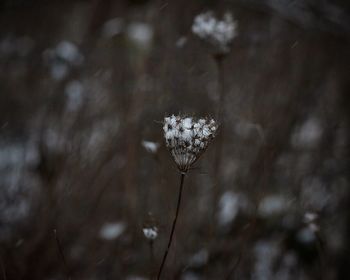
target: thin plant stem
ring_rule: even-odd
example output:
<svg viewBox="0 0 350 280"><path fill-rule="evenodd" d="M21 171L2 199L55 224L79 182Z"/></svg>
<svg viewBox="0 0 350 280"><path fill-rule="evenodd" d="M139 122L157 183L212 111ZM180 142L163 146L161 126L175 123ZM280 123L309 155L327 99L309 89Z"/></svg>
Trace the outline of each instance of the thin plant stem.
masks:
<svg viewBox="0 0 350 280"><path fill-rule="evenodd" d="M155 263L154 246L154 242L155 241L151 240L149 242L150 259L150 279L153 279L153 275L155 271L154 272L155 267Z"/></svg>
<svg viewBox="0 0 350 280"><path fill-rule="evenodd" d="M63 248L60 242L59 238L57 234L57 230L55 229L53 230L56 242L59 252L60 256L62 260L63 264L66 274L66 276L67 280L71 280L71 277L70 277L68 268L64 254Z"/></svg>
<svg viewBox="0 0 350 280"><path fill-rule="evenodd" d="M327 270L325 270L326 264L325 256L322 244L322 239L320 234L316 232L316 245L317 251L319 255L319 260L320 274L319 279L322 280L327 278Z"/></svg>
<svg viewBox="0 0 350 280"><path fill-rule="evenodd" d="M150 248L150 258L152 266L153 266L154 260L154 244L153 240L150 240L149 244Z"/></svg>
<svg viewBox="0 0 350 280"><path fill-rule="evenodd" d="M174 233L178 216L181 203L182 194L184 182L185 174L184 172L181 172L180 184L178 198L177 203L175 216L173 222L171 231L166 251L165 251L157 277L157 280L159 280L161 276L162 271L166 261L173 238Z"/></svg>

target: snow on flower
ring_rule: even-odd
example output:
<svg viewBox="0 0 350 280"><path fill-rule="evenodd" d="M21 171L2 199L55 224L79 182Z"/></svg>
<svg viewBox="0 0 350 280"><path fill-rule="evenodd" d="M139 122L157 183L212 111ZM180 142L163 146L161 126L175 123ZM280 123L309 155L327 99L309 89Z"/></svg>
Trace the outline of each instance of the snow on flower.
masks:
<svg viewBox="0 0 350 280"><path fill-rule="evenodd" d="M237 24L230 13L226 13L221 20L216 18L213 12L210 11L205 13L200 14L195 17L192 27L192 32L196 35L201 39L206 41L211 44L218 49L220 53L227 53L229 50L229 46L232 41L237 35Z"/></svg>
<svg viewBox="0 0 350 280"><path fill-rule="evenodd" d="M144 235L147 239L151 240L155 240L157 238L158 234L158 228L154 226L150 227L144 227L143 230Z"/></svg>
<svg viewBox="0 0 350 280"><path fill-rule="evenodd" d="M179 169L182 172L187 172L192 165L206 149L211 141L215 138L218 126L217 122L215 120L202 118L197 120L191 117L182 117L173 115L164 119L164 124L163 128L166 145Z"/></svg>

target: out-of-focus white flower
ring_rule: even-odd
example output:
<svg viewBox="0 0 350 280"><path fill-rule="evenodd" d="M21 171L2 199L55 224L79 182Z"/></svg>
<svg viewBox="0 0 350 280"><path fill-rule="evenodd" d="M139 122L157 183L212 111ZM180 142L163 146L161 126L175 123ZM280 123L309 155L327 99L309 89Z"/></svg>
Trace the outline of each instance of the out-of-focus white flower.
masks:
<svg viewBox="0 0 350 280"><path fill-rule="evenodd" d="M142 141L142 145L146 150L148 152L154 154L156 153L159 147L159 143L155 142L147 141L143 140L145 141Z"/></svg>
<svg viewBox="0 0 350 280"><path fill-rule="evenodd" d="M73 43L69 41L64 40L59 42L55 48L51 49L46 49L42 54L44 60L49 67L52 78L59 81L65 78L69 73L72 66L78 66L82 64L84 60L84 55L80 52L78 47Z"/></svg>
<svg viewBox="0 0 350 280"><path fill-rule="evenodd" d="M67 76L69 69L68 65L65 63L60 61L56 61L52 63L50 70L52 78L53 78L56 80L61 80Z"/></svg>
<svg viewBox="0 0 350 280"><path fill-rule="evenodd" d="M192 27L192 32L200 38L204 40L213 45L217 49L218 53L227 53L230 49L229 45L230 45L232 41L237 35L237 24L230 13L226 13L221 20L216 18L213 12L210 11L205 13L200 14L195 17Z"/></svg>
<svg viewBox="0 0 350 280"><path fill-rule="evenodd" d="M138 45L143 48L149 48L152 42L154 33L152 26L150 24L138 22L135 22L130 24L127 28L127 35L129 39Z"/></svg>
<svg viewBox="0 0 350 280"><path fill-rule="evenodd" d="M219 204L219 208L220 210L218 214L218 218L220 225L225 225L233 221L237 215L239 210L239 196L234 193L230 191L228 191L224 193L220 199Z"/></svg>
<svg viewBox="0 0 350 280"><path fill-rule="evenodd" d="M308 228L313 232L315 233L316 232L320 230L320 227L315 223L310 223L309 225L308 223Z"/></svg>
<svg viewBox="0 0 350 280"><path fill-rule="evenodd" d="M307 208L316 210L317 211L321 211L323 208L332 203L332 195L327 187L326 183L319 177L315 176L308 176L303 179L301 183L302 184L301 199L302 205Z"/></svg>
<svg viewBox="0 0 350 280"><path fill-rule="evenodd" d="M66 89L65 87L65 92L67 99L66 103L66 107L68 111L75 111L81 106L83 99L83 86L81 82L77 80L73 80L67 84Z"/></svg>
<svg viewBox="0 0 350 280"><path fill-rule="evenodd" d="M319 119L312 117L308 119L296 129L292 135L291 140L292 145L297 148L312 148L318 145L323 133L323 130L322 125Z"/></svg>
<svg viewBox="0 0 350 280"><path fill-rule="evenodd" d="M318 214L313 212L307 212L304 214L303 221L312 232L316 232L319 231L319 225L317 224Z"/></svg>
<svg viewBox="0 0 350 280"><path fill-rule="evenodd" d="M251 204L247 198L243 193L238 193L231 191L226 191L221 197L219 201L218 222L220 226L226 226L233 222L236 218L239 212L242 211L242 213L247 213L251 211Z"/></svg>
<svg viewBox="0 0 350 280"><path fill-rule="evenodd" d="M163 128L166 145L179 169L182 172L187 172L192 165L206 149L211 141L215 138L218 126L215 120L211 119L205 119L203 118L196 120L190 117L182 117L173 115L164 119L164 124Z"/></svg>
<svg viewBox="0 0 350 280"><path fill-rule="evenodd" d="M158 228L154 226L150 226L152 227L144 227L143 230L144 235L147 239L152 240L152 241L156 239L158 235Z"/></svg>
<svg viewBox="0 0 350 280"><path fill-rule="evenodd" d="M124 25L123 19L119 18L113 18L104 23L102 30L102 35L107 38L110 38L121 33L123 31Z"/></svg>
<svg viewBox="0 0 350 280"><path fill-rule="evenodd" d="M176 47L180 48L184 47L187 42L187 38L184 36L180 37L176 42Z"/></svg>
<svg viewBox="0 0 350 280"><path fill-rule="evenodd" d="M255 257L254 267L252 273L252 278L250 279L257 280L261 280L274 279L273 274L273 266L276 259L279 255L280 249L276 241L262 240L255 243L254 250L253 250Z"/></svg>
<svg viewBox="0 0 350 280"><path fill-rule="evenodd" d="M200 267L205 265L206 264L207 264L209 258L209 254L208 250L205 249L201 249L201 250L194 254L189 260L189 262L190 266L195 267Z"/></svg>
<svg viewBox="0 0 350 280"><path fill-rule="evenodd" d="M84 59L77 46L73 43L69 41L61 41L56 47L55 52L58 57L69 63L77 65L82 63L83 59Z"/></svg>
<svg viewBox="0 0 350 280"><path fill-rule="evenodd" d="M318 217L318 215L316 213L312 212L306 212L304 215L304 219L303 219L305 223L310 223L315 221Z"/></svg>
<svg viewBox="0 0 350 280"><path fill-rule="evenodd" d="M315 231L308 227L303 227L305 228L300 229L298 233L297 234L297 238L300 242L305 243L313 243L316 239Z"/></svg>
<svg viewBox="0 0 350 280"><path fill-rule="evenodd" d="M271 195L264 197L259 204L259 206L258 210L260 215L264 217L266 217L280 214L284 212L290 206L290 202L284 196L280 195Z"/></svg>
<svg viewBox="0 0 350 280"><path fill-rule="evenodd" d="M111 240L118 238L125 230L126 226L125 224L120 222L121 223L107 223L103 225L100 231L100 236L102 239Z"/></svg>

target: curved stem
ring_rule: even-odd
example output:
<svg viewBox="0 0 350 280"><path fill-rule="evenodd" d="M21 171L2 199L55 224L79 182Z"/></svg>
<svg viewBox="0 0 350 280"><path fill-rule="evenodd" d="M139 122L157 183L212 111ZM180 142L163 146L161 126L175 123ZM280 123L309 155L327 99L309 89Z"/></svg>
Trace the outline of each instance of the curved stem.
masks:
<svg viewBox="0 0 350 280"><path fill-rule="evenodd" d="M181 173L180 185L177 203L175 216L173 222L171 231L168 243L167 248L164 254L160 268L158 274L157 279L159 280L161 276L162 271L165 264L168 253L170 248L175 230L177 220L179 212L181 201L183 187L185 175L185 173Z"/></svg>

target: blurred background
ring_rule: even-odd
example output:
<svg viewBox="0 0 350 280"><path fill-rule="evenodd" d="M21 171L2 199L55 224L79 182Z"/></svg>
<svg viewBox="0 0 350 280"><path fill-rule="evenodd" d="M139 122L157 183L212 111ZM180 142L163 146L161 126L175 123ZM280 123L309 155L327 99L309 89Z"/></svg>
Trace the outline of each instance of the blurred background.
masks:
<svg viewBox="0 0 350 280"><path fill-rule="evenodd" d="M181 113L198 116L215 116L221 85L226 97L221 133L186 177L183 201L175 236L162 279L244 279L265 280L350 279L350 192L349 187L350 79L350 3L345 0L234 0L220 1L94 0L88 1L0 0L0 279L117 279L138 280L153 279L165 249L175 209L180 175L163 143L162 126L164 115ZM212 52L191 31L194 16L210 9L219 16L230 11L237 23L238 36L234 40L230 51L222 61L222 80ZM158 227L158 237L153 241L144 237L143 228ZM220 163L212 161L221 149Z"/></svg>

